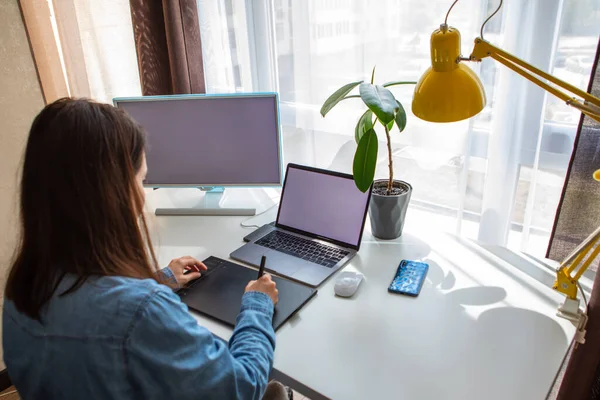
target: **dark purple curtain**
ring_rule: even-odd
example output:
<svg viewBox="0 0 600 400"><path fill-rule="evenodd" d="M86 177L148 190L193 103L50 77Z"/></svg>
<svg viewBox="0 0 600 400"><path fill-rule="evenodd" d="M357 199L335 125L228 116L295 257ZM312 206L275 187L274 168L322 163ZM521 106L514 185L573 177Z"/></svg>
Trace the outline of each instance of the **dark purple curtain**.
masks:
<svg viewBox="0 0 600 400"><path fill-rule="evenodd" d="M592 175L595 170L600 169L600 124L587 116L581 118L571 159L548 250L547 257L561 262L571 251L600 225L600 183L593 180ZM596 390L598 375L597 371L600 365L600 274L596 274L588 309L589 320L587 327L586 343L575 347L570 356L558 394L557 398L567 400L597 399ZM600 70L598 63L600 52L600 43L599 43L588 91L596 97L600 97ZM592 268L597 269L598 261L594 261Z"/></svg>
<svg viewBox="0 0 600 400"><path fill-rule="evenodd" d="M139 71L143 95L165 95L172 94L205 93L205 84L200 33L196 0L130 0L130 4Z"/></svg>

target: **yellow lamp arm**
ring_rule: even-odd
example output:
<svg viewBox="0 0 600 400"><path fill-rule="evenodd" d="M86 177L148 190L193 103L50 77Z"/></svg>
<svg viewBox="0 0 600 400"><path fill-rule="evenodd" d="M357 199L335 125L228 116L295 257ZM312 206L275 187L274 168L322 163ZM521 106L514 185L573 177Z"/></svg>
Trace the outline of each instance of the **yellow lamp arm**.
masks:
<svg viewBox="0 0 600 400"><path fill-rule="evenodd" d="M476 38L473 50L469 59L471 61L481 61L482 58L491 57L528 80L532 82L569 104L600 123L600 99L541 70L480 38ZM547 83L541 80L538 76L567 91L566 93ZM582 101L576 97L583 99Z"/></svg>
<svg viewBox="0 0 600 400"><path fill-rule="evenodd" d="M582 275L589 267L593 261L600 252L600 227L599 227L578 246L573 251L561 264L557 270L557 278L553 286L554 289L564 294L571 299L577 299L577 282ZM587 259L582 264L582 262L587 255ZM575 272L574 276L571 274Z"/></svg>

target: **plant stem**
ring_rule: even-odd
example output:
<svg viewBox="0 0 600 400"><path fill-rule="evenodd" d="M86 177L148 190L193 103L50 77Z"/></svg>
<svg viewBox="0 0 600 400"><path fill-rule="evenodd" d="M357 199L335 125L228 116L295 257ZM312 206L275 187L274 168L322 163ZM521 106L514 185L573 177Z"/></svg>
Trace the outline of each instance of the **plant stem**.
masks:
<svg viewBox="0 0 600 400"><path fill-rule="evenodd" d="M389 178L387 190L387 195L390 195L393 187L393 166L392 157L391 138L387 127L384 123L385 134L386 132L387 144L388 151L389 167Z"/></svg>

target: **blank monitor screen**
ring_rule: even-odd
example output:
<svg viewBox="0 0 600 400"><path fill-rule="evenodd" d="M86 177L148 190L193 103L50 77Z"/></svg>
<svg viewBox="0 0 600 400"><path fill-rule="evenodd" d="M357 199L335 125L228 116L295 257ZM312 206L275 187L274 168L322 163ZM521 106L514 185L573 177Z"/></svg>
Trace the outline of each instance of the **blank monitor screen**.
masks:
<svg viewBox="0 0 600 400"><path fill-rule="evenodd" d="M352 177L325 173L303 168L297 168L290 165L287 172L277 223L292 228L357 247L361 239L370 195L370 191L363 193L357 188Z"/></svg>
<svg viewBox="0 0 600 400"><path fill-rule="evenodd" d="M280 141L277 97L274 93L256 95L148 97L113 100L116 106L123 109L147 131L147 142L146 155L148 170L145 185L154 187L165 186L244 186L281 185Z"/></svg>

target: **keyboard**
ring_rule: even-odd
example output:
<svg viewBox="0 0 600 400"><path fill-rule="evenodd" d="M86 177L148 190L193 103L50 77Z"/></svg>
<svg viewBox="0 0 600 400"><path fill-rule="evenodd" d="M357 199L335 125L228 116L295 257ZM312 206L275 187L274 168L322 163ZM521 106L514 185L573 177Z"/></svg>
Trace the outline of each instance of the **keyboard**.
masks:
<svg viewBox="0 0 600 400"><path fill-rule="evenodd" d="M323 244L297 236L278 231L274 231L255 242L258 245L285 253L329 268L334 266L342 259L350 253L347 251Z"/></svg>

